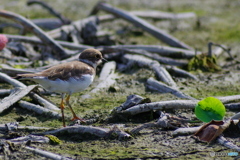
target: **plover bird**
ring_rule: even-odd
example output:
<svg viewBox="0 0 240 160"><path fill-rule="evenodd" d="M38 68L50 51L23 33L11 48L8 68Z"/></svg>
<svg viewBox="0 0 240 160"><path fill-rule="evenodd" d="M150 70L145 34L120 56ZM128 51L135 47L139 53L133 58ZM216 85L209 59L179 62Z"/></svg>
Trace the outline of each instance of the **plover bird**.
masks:
<svg viewBox="0 0 240 160"><path fill-rule="evenodd" d="M19 79L26 79L34 81L38 83L43 86L47 90L52 92L61 93L61 100L60 107L62 115L63 126L65 127L64 108L64 98L67 93L66 103L69 107L73 115L72 120L79 120L84 123L85 121L77 116L73 110L69 102L70 96L74 93L82 91L88 87L93 81L95 76L96 70L97 65L101 63L103 59L101 52L95 49L85 49L80 55L78 61L69 62L57 65L45 70L41 72L30 74L19 74L14 78Z"/></svg>

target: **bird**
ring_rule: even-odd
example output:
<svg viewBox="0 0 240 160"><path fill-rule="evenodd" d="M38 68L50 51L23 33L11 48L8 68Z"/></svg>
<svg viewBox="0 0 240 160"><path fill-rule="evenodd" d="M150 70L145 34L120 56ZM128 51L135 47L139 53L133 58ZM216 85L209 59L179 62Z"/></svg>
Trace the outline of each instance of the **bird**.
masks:
<svg viewBox="0 0 240 160"><path fill-rule="evenodd" d="M65 108L64 103L64 99L66 95L66 103L70 110L73 116L72 120L79 120L85 124L85 120L77 116L72 108L71 104L69 103L70 97L73 93L80 92L86 89L93 81L96 74L96 68L103 60L107 61L103 57L100 51L92 48L88 48L81 52L78 60L61 64L56 65L49 68L40 72L34 73L22 74L18 74L14 79L25 80L31 80L35 82L40 84L44 88L49 91L61 94L61 98L60 107L61 110L63 127L65 127L64 108Z"/></svg>

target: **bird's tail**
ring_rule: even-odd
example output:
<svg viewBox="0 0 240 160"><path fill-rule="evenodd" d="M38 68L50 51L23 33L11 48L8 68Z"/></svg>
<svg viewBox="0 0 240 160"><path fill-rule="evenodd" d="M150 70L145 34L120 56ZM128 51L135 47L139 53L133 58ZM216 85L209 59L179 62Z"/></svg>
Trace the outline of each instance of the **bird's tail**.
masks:
<svg viewBox="0 0 240 160"><path fill-rule="evenodd" d="M16 79L20 79L18 80L23 79L31 79L36 75L34 74L18 74L14 77L12 78Z"/></svg>

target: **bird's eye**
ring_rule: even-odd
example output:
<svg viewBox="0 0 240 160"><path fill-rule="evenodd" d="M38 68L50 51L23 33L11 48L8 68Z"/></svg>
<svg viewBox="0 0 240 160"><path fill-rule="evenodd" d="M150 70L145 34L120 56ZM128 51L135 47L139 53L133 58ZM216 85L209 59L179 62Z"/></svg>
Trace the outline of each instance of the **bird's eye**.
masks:
<svg viewBox="0 0 240 160"><path fill-rule="evenodd" d="M95 55L95 58L100 59L100 55Z"/></svg>

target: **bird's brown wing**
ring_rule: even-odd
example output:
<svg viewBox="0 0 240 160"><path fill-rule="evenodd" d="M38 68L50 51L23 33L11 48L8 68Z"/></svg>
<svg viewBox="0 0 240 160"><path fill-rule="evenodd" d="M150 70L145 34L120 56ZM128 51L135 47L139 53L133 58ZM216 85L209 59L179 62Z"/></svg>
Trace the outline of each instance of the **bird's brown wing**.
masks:
<svg viewBox="0 0 240 160"><path fill-rule="evenodd" d="M39 73L38 76L42 76L46 77L51 80L61 79L62 80L68 80L70 77L79 78L81 77L81 74L95 74L94 72L94 68L86 64L79 61L72 61L74 62L70 62L54 66L46 70Z"/></svg>

